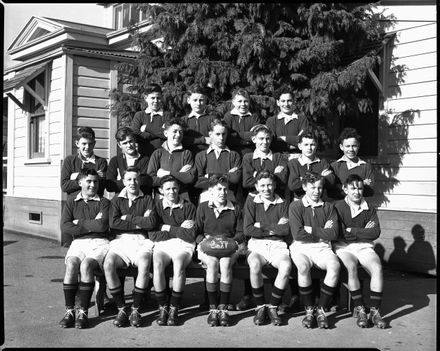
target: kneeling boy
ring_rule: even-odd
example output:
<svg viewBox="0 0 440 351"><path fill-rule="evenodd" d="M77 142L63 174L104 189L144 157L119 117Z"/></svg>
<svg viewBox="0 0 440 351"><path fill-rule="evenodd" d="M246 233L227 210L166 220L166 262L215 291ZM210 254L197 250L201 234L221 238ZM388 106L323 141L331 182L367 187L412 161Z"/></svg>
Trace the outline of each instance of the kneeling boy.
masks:
<svg viewBox="0 0 440 351"><path fill-rule="evenodd" d="M338 226L337 213L333 204L321 200L324 182L323 176L316 173L306 173L303 178L303 189L305 193L301 200L292 202L289 208L289 222L294 241L290 248L291 257L298 270L298 282L300 294L306 311L306 315L302 322L303 326L310 328L313 324L315 311L311 275L311 270L314 265L327 272L321 286L320 297L316 311L316 320L319 328L328 328L328 322L324 309L329 305L339 278L340 264L338 259L332 250L331 241L337 238Z"/></svg>
<svg viewBox="0 0 440 351"><path fill-rule="evenodd" d="M282 321L278 315L277 310L281 302L284 291L289 279L292 264L290 259L288 247L286 241L290 234L289 230L288 209L289 204L278 195L274 193L275 189L275 181L273 173L264 169L256 174L255 187L258 195L247 197L244 209L244 234L249 237L247 261L250 269L250 278L254 300L257 305L253 324L262 325L268 315L273 325L281 325ZM262 273L262 269L267 263L278 269L277 276L273 285L270 303L266 306L264 296L264 283Z"/></svg>
<svg viewBox="0 0 440 351"><path fill-rule="evenodd" d="M97 195L99 184L99 176L97 170L82 168L79 173L77 180L81 191L74 197L69 197L62 212L61 229L63 233L72 235L73 239L65 258L66 270L63 285L66 309L65 315L59 324L63 328L71 327L75 324L76 328L82 329L88 327L88 310L95 283L94 272L102 270L103 261L108 249L108 225L110 201ZM75 319L74 311L75 299L78 286L80 290L80 308ZM81 276L81 281L78 285L78 276L79 272Z"/></svg>
<svg viewBox="0 0 440 351"><path fill-rule="evenodd" d="M155 293L159 306L159 316L156 322L160 325L164 325L173 326L178 325L178 309L182 298L186 277L186 268L191 261L195 246L195 225L196 207L189 201L179 196L179 183L177 179L170 175L166 175L160 179L159 191L164 198L156 202L156 207L159 223L158 230L149 233L150 239L154 242L153 257L153 278ZM171 297L168 305L167 287L165 273L165 268L172 262L173 264L173 277Z"/></svg>
<svg viewBox="0 0 440 351"><path fill-rule="evenodd" d="M368 326L369 319L373 324L380 328L386 328L386 323L380 315L379 310L381 302L383 289L383 277L381 261L379 257L374 250L373 240L377 239L380 234L380 229L378 217L375 208L371 207L365 200L363 196L364 185L361 177L355 174L348 176L343 185L343 189L346 195L345 199L337 201L335 204L341 226L341 231L337 241L333 242L333 246L337 256L341 259L348 272L348 286L352 296L354 307L354 316L357 317L357 325L362 328ZM358 277L358 262L371 274L370 289L370 314L368 318L365 311L360 283Z"/></svg>

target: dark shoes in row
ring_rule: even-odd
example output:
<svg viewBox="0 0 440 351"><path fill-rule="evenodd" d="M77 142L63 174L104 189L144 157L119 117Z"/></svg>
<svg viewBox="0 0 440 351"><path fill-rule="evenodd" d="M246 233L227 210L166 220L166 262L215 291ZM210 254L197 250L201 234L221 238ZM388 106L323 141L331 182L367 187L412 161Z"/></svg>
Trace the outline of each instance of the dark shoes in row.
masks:
<svg viewBox="0 0 440 351"><path fill-rule="evenodd" d="M88 327L88 316L87 312L83 309L78 309L78 310L75 318L75 309L66 309L66 311L63 317L60 321L59 324L61 328L70 328L74 326L79 329L83 329Z"/></svg>
<svg viewBox="0 0 440 351"><path fill-rule="evenodd" d="M210 309L207 321L208 323L211 327L218 326L225 326L223 327L229 326L229 315L227 307L227 305L223 305L223 304L218 306L218 310L215 306L210 306Z"/></svg>
<svg viewBox="0 0 440 351"><path fill-rule="evenodd" d="M170 326L174 326L178 325L178 307L172 305L168 306L166 305L162 305L164 306L159 306L159 316L156 322L158 325L163 326L167 325Z"/></svg>
<svg viewBox="0 0 440 351"><path fill-rule="evenodd" d="M256 314L254 317L253 321L255 325L261 325L265 324L266 320L269 319L272 324L276 326L280 326L282 323L282 321L277 311L278 307L277 306L267 305L260 305L255 308Z"/></svg>

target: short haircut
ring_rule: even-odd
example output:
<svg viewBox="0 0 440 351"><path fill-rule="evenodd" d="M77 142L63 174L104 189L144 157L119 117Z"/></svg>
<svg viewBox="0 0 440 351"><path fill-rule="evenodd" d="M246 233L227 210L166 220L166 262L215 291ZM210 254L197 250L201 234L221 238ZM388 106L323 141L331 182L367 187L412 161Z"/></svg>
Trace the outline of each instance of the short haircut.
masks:
<svg viewBox="0 0 440 351"><path fill-rule="evenodd" d="M301 143L304 138L312 139L316 142L318 142L318 134L317 130L309 128L308 127L298 138L298 143Z"/></svg>
<svg viewBox="0 0 440 351"><path fill-rule="evenodd" d="M184 121L181 118L173 117L172 118L166 119L164 123L164 130L168 129L170 127L175 124L181 126L184 131L186 129L186 125Z"/></svg>
<svg viewBox="0 0 440 351"><path fill-rule="evenodd" d="M217 174L213 174L215 175L210 176L208 180L209 188L216 186L217 184L221 184L226 185L227 188L229 185L229 181L227 175L223 174L221 175Z"/></svg>
<svg viewBox="0 0 440 351"><path fill-rule="evenodd" d="M233 99L238 95L245 97L246 99L250 101L250 95L246 89L242 88L236 88L232 93L232 99Z"/></svg>
<svg viewBox="0 0 440 351"><path fill-rule="evenodd" d="M147 85L145 89L143 94L146 96L152 93L158 93L162 94L162 90L160 86L159 85L155 83L150 83L152 84Z"/></svg>
<svg viewBox="0 0 440 351"><path fill-rule="evenodd" d="M115 139L119 142L123 141L124 140L128 137L131 136L136 142L137 140L137 136L131 128L124 126L119 128L118 128L115 134Z"/></svg>
<svg viewBox="0 0 440 351"><path fill-rule="evenodd" d="M125 178L125 174L129 172L136 172L139 176L140 172L140 169L136 166L130 166L123 172L122 176L123 180Z"/></svg>
<svg viewBox="0 0 440 351"><path fill-rule="evenodd" d="M309 183L312 184L318 181L323 181L324 179L324 177L320 174L313 172L306 172L302 180L302 184L305 185Z"/></svg>
<svg viewBox="0 0 440 351"><path fill-rule="evenodd" d="M99 177L99 176L98 172L94 169L90 168L82 168L78 173L76 180L79 182L82 179L86 178L90 175L94 176Z"/></svg>
<svg viewBox="0 0 440 351"><path fill-rule="evenodd" d="M283 85L275 91L274 96L276 100L278 100L280 99L281 95L285 94L289 94L293 97L292 87L288 85Z"/></svg>
<svg viewBox="0 0 440 351"><path fill-rule="evenodd" d="M209 131L213 131L213 130L216 125L219 125L225 127L227 130L228 128L227 124L223 119L217 118L216 118L210 123L209 127Z"/></svg>
<svg viewBox="0 0 440 351"><path fill-rule="evenodd" d="M273 137L273 133L272 130L265 125L263 124L258 124L254 126L250 129L250 131L252 134L252 136L256 136L259 132L264 132L270 135L271 139Z"/></svg>
<svg viewBox="0 0 440 351"><path fill-rule="evenodd" d="M192 94L201 94L207 97L207 89L202 86L198 84L194 84L188 88L188 96L190 96Z"/></svg>
<svg viewBox="0 0 440 351"><path fill-rule="evenodd" d="M360 136L355 128L344 128L340 135L338 139L339 144L343 144L343 142L345 139L354 138L360 143L361 136Z"/></svg>
<svg viewBox="0 0 440 351"><path fill-rule="evenodd" d="M255 181L256 183L260 180L264 178L267 178L272 179L273 182L276 183L276 180L274 174L270 171L266 169L264 169L262 170L257 172L256 176L255 177Z"/></svg>
<svg viewBox="0 0 440 351"><path fill-rule="evenodd" d="M345 180L343 185L345 186L349 184L361 182L365 181L363 179L363 178L356 174L350 174Z"/></svg>
<svg viewBox="0 0 440 351"><path fill-rule="evenodd" d="M171 175L167 175L161 178L159 183L159 187L161 187L167 182L175 182L179 187L180 189L180 183L176 178Z"/></svg>
<svg viewBox="0 0 440 351"><path fill-rule="evenodd" d="M92 128L88 127L78 127L77 130L76 134L74 135L74 139L75 141L79 141L82 138L91 140L95 141L95 133Z"/></svg>

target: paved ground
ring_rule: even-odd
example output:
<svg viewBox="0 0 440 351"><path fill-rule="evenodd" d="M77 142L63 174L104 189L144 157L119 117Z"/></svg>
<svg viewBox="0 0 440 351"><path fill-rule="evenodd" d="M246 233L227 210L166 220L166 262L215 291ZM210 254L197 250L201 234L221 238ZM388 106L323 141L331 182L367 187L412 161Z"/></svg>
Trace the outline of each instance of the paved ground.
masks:
<svg viewBox="0 0 440 351"><path fill-rule="evenodd" d="M386 270L383 314L390 327L384 330L375 328L361 329L356 326L355 321L345 309L334 313L329 317L333 327L328 330L313 329L308 331L300 325L304 312L284 314L284 326L276 327L269 325L257 327L252 324L253 311L232 312L232 326L212 328L206 324L207 313L197 310L204 290L201 279L189 279L183 300L182 325L177 327L159 327L154 321L157 316L153 301L143 312L144 325L140 328L116 328L111 324L115 314L114 309L108 309L101 318L95 318L95 309L91 308L89 313L92 328L84 330L70 329L64 330L58 327L58 322L64 312L62 285L64 270L64 256L67 249L52 241L13 233L3 233L4 257L4 342L0 349L10 347L223 347L355 348L376 348L382 350L436 350L436 278ZM234 281L232 301L238 301L243 288L241 282ZM126 293L131 294L132 279L126 283Z"/></svg>

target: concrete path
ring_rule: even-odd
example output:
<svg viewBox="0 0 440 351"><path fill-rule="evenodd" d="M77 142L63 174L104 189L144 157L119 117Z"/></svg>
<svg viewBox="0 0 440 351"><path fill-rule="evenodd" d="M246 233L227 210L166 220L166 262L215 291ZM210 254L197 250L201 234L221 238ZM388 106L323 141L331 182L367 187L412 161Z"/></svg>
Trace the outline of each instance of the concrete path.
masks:
<svg viewBox="0 0 440 351"><path fill-rule="evenodd" d="M309 331L300 325L305 312L283 314L284 325L277 327L266 325L258 327L252 324L253 310L231 312L233 326L211 328L206 324L207 313L197 310L203 295L203 281L199 279L188 279L181 314L182 325L175 327L159 327L155 322L157 314L153 300L143 312L143 326L137 329L130 327L118 329L112 323L116 311L110 307L100 318L95 318L95 308L89 310L91 328L83 330L59 328L58 323L64 313L64 301L62 287L64 272L64 257L67 250L54 241L13 233L3 233L4 341L1 348L10 347L219 347L243 347L334 348L370 348L382 350L436 350L436 278L385 270L385 288L382 314L390 326L387 330L375 328L361 329L356 326L355 321L345 309L330 315L331 330L313 329ZM242 294L243 284L234 280L232 299L237 302ZM132 287L132 279L127 278L126 294L130 294ZM271 287L266 286L267 294Z"/></svg>

